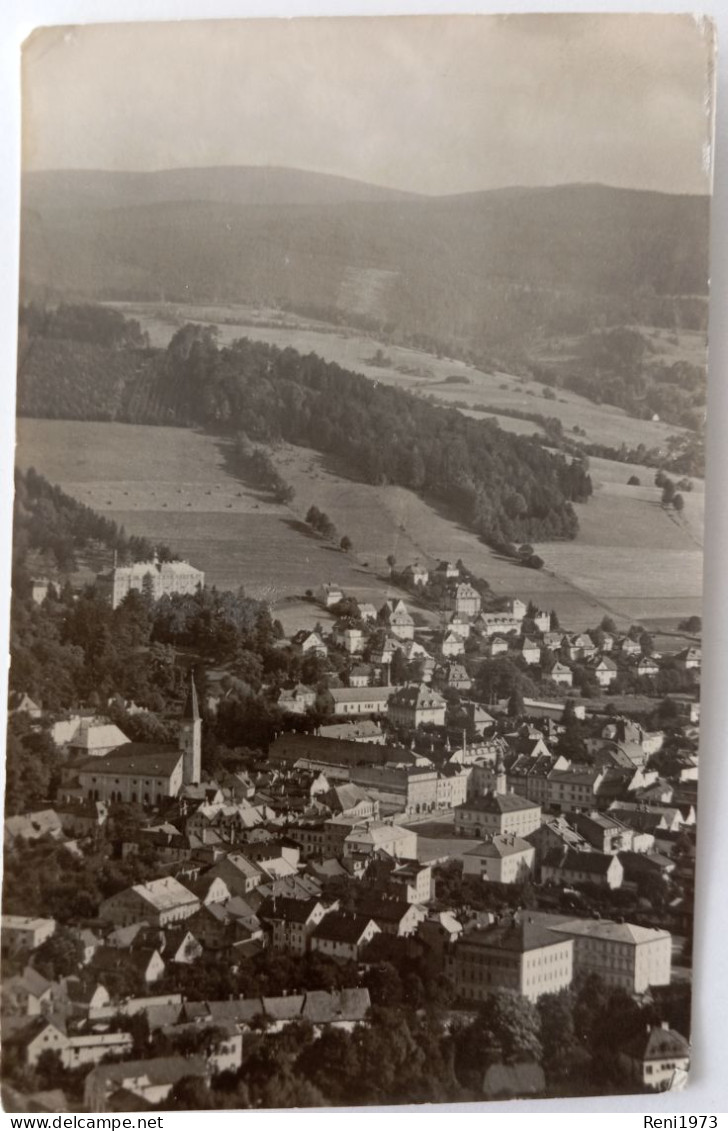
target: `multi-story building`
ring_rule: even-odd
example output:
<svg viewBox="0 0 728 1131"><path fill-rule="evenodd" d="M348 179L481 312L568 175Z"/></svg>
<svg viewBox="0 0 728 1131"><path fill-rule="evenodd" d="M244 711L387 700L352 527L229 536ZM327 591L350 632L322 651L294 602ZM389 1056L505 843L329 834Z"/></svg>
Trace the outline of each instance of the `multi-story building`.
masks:
<svg viewBox="0 0 728 1131"><path fill-rule="evenodd" d="M541 805L507 790L505 770L501 756L497 756L494 772L494 788L481 796L470 796L454 810L455 835L485 838L508 834L524 838L537 829L541 821Z"/></svg>
<svg viewBox="0 0 728 1131"><path fill-rule="evenodd" d="M573 945L570 938L557 939L555 935L526 916L522 921L513 921L467 932L449 948L446 954L445 972L453 983L458 997L467 1001L481 1001L496 990L511 990L534 1002L544 994L555 993L570 986L573 978Z"/></svg>
<svg viewBox="0 0 728 1131"><path fill-rule="evenodd" d="M505 834L492 837L463 854L463 874L479 877L488 882L503 883L523 883L533 874L536 849L527 841L512 834Z"/></svg>
<svg viewBox="0 0 728 1131"><path fill-rule="evenodd" d="M134 591L148 594L152 599L157 600L162 597L178 594L193 594L204 587L205 573L185 561L160 561L156 555L152 561L134 563L127 566L114 566L108 574L100 574L97 578L97 587L111 600L112 608L116 608L130 592Z"/></svg>
<svg viewBox="0 0 728 1131"><path fill-rule="evenodd" d="M393 686L364 687L332 688L325 692L325 697L335 714L348 716L378 714L386 712L389 701L395 690Z"/></svg>
<svg viewBox="0 0 728 1131"><path fill-rule="evenodd" d="M468 616L475 617L480 613L482 601L480 595L476 589L467 582L461 582L446 592L443 601L445 609Z"/></svg>
<svg viewBox="0 0 728 1131"><path fill-rule="evenodd" d="M643 993L651 986L670 985L671 977L672 938L668 931L608 920L579 919L556 921L556 917L547 917L553 920L550 929L555 933L574 942L574 969L597 974L608 985L621 988L630 993Z"/></svg>
<svg viewBox="0 0 728 1131"><path fill-rule="evenodd" d="M159 927L188 918L200 910L200 901L192 892L173 877L167 876L136 885L106 899L100 904L98 917L120 927L143 921Z"/></svg>
<svg viewBox="0 0 728 1131"><path fill-rule="evenodd" d="M160 805L165 799L178 796L184 785L201 782L201 719L194 680L192 680L180 723L177 747L162 744L128 742L102 757L93 757L83 762L78 768L78 784L68 789L68 796L79 796L93 801L110 802L122 802L147 806Z"/></svg>
<svg viewBox="0 0 728 1131"><path fill-rule="evenodd" d="M331 911L315 929L311 936L311 948L336 959L357 961L362 951L375 935L381 931L372 918L342 911Z"/></svg>
<svg viewBox="0 0 728 1131"><path fill-rule="evenodd" d="M273 948L297 955L304 955L309 948L311 935L327 913L327 909L321 901L315 899L307 900L288 897L276 897L265 902L258 911L258 918L269 925L271 933L271 944Z"/></svg>
<svg viewBox="0 0 728 1131"><path fill-rule="evenodd" d="M565 847L550 849L543 858L541 865L541 881L567 885L587 883L614 890L622 886L624 875L624 869L618 856L594 851Z"/></svg>
<svg viewBox="0 0 728 1131"><path fill-rule="evenodd" d="M387 713L389 721L394 725L413 730L425 723L440 726L445 724L446 700L438 693L425 684L405 686L396 691L389 700Z"/></svg>

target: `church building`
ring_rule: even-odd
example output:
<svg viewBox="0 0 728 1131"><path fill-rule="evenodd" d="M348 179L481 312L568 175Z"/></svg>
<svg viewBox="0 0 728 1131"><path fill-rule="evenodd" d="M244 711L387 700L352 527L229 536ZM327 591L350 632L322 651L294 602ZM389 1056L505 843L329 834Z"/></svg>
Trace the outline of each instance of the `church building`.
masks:
<svg viewBox="0 0 728 1131"><path fill-rule="evenodd" d="M175 798L185 785L199 783L201 778L201 720L195 683L192 677L181 720L177 746L151 743L124 743L102 758L94 757L82 763L78 770L79 792L83 798L95 801L131 803L154 807L167 798Z"/></svg>

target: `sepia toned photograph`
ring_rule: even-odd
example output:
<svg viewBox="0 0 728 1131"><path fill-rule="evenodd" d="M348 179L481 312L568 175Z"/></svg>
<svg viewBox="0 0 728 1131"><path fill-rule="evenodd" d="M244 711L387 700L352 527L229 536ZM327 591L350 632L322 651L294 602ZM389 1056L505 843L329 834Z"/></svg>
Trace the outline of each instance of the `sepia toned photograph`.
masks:
<svg viewBox="0 0 728 1131"><path fill-rule="evenodd" d="M0 982L1 1092L5 1112L101 1114L360 1107L635 1096L690 1090L694 919L702 657L710 206L713 176L715 27L696 15L533 14L211 20L40 27L23 43L19 306Z"/></svg>

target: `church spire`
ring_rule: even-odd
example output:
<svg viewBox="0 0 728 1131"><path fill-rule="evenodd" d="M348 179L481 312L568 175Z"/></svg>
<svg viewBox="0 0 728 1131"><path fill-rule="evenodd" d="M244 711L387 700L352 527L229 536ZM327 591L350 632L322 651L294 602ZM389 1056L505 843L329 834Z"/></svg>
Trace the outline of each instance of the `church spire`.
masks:
<svg viewBox="0 0 728 1131"><path fill-rule="evenodd" d="M197 783L201 782L201 732L202 724L194 678L191 674L189 688L179 728L179 747L184 756L183 769L183 784Z"/></svg>
<svg viewBox="0 0 728 1131"><path fill-rule="evenodd" d="M196 722L200 720L200 716L196 686L193 674L190 677L190 685L182 715L182 719L187 722Z"/></svg>

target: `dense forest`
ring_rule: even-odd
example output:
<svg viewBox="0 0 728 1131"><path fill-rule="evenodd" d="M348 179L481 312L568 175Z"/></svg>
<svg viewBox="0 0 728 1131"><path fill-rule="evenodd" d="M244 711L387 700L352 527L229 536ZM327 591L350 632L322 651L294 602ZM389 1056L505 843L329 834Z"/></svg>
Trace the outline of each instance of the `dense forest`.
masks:
<svg viewBox="0 0 728 1131"><path fill-rule="evenodd" d="M171 560L172 554L167 546L153 546L147 539L127 534L124 529L64 492L30 467L26 473L16 468L13 533L13 590L20 595L28 595L30 584L30 557L42 562L51 578L66 577L77 569L79 560L88 550L100 548L117 554L118 563L150 560L156 550L161 559Z"/></svg>
<svg viewBox="0 0 728 1131"><path fill-rule="evenodd" d="M367 483L402 485L446 506L491 544L573 538L579 526L571 502L585 500L591 492L591 483L581 461L554 457L530 439L501 431L494 422L472 420L455 410L433 406L396 389L377 384L315 356L244 339L220 349L214 328L187 324L174 335L166 351L145 348L89 346L89 332L61 339L44 331L44 319L26 314L23 323L39 328L26 348L19 375L18 410L21 415L76 418L79 400L86 402L83 417L207 427L223 432L247 435L252 441L273 442L281 439L346 459L348 468ZM120 379L118 368L106 362L127 355L127 376ZM78 384L94 386L94 398L82 396L76 388L78 368L82 369ZM66 334L76 333L74 320L66 317ZM79 368L68 361L79 348ZM94 361L86 351L91 348L101 351ZM86 308L85 319L93 318L93 308Z"/></svg>
<svg viewBox="0 0 728 1131"><path fill-rule="evenodd" d="M709 198L627 190L601 185L565 185L546 188L517 188L439 198L387 193L352 182L339 185L333 197L331 179L291 170L165 170L155 174L31 173L23 177L22 274L23 294L65 299L253 303L361 325L400 343L487 355L489 351L523 347L542 334L585 334L600 326L632 323L683 329L704 329L707 321ZM250 183L265 173L265 193Z"/></svg>

